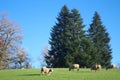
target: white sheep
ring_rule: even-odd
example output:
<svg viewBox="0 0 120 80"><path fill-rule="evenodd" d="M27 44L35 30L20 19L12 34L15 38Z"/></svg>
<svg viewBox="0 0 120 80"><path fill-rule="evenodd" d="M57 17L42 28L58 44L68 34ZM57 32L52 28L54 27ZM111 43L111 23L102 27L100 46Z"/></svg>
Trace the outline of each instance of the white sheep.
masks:
<svg viewBox="0 0 120 80"><path fill-rule="evenodd" d="M53 73L53 69L44 67L42 69L41 67L41 72L42 74L46 74L50 75L51 73L52 71Z"/></svg>

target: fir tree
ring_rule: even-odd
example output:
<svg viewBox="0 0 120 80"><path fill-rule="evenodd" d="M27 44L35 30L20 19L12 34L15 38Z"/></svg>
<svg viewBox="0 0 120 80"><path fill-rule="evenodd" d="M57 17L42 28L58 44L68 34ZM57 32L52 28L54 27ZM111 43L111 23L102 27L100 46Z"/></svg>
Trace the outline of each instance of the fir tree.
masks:
<svg viewBox="0 0 120 80"><path fill-rule="evenodd" d="M72 39L71 43L72 47L71 45L72 49L71 47L72 53L70 54L73 54L74 58L74 63L81 64L79 65L84 66L85 62L84 57L85 54L82 49L83 49L82 43L83 45L82 40L84 40L85 36L85 31L82 29L86 26L84 25L83 24L83 19L82 19L80 14L79 13L77 9L73 9L71 10L72 20L73 24L71 25L73 25L71 31L72 35L71 39L72 37L71 41Z"/></svg>
<svg viewBox="0 0 120 80"><path fill-rule="evenodd" d="M93 42L94 46L96 49L97 50L95 54L94 52L94 60L95 58L94 62L98 64L101 64L103 67L108 65L111 64L111 60L112 58L111 54L112 52L109 44L110 40L109 34L106 29L104 25L103 25L99 15L97 12L95 12L92 23L91 22L90 27L88 31L89 33L90 40Z"/></svg>
<svg viewBox="0 0 120 80"><path fill-rule="evenodd" d="M80 50L82 38L86 35L84 35L85 31L83 29L84 27L81 16L80 15L76 9L72 9L71 12L69 10L66 5L61 9L61 13L60 11L58 18L57 16L57 21L58 21L55 26L53 26L51 33L50 43L51 47L51 49L49 51L49 56L46 56L46 61L48 65L48 66L59 67L67 67L74 63L81 63L81 60L79 60L83 58L78 58L82 56L80 54L83 52Z"/></svg>
<svg viewBox="0 0 120 80"><path fill-rule="evenodd" d="M63 67L67 66L64 64L66 64L65 60L65 56L66 56L68 52L68 48L69 44L68 44L70 36L69 25L70 25L69 22L70 18L70 14L69 10L65 4L61 10L61 12L60 12L58 17L57 20L58 21L55 26L53 26L51 33L51 37L49 43L50 41L51 49L49 52L49 56L46 56L46 61L48 65L49 66L53 65L51 66L55 67Z"/></svg>

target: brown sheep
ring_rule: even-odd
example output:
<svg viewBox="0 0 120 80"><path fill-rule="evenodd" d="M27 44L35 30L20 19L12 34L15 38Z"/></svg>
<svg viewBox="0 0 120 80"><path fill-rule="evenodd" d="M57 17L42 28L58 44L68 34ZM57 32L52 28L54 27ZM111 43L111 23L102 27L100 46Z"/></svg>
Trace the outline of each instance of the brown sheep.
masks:
<svg viewBox="0 0 120 80"><path fill-rule="evenodd" d="M116 66L112 64L108 66L107 65L106 70L110 69L114 69L115 67Z"/></svg>
<svg viewBox="0 0 120 80"><path fill-rule="evenodd" d="M101 65L99 64L95 64L97 65L93 65L91 68L91 72L93 70L97 71L95 70L100 70L101 69Z"/></svg>
<svg viewBox="0 0 120 80"><path fill-rule="evenodd" d="M44 67L42 68L41 69L41 73L44 74L49 74L49 76L52 71L53 73L53 69Z"/></svg>
<svg viewBox="0 0 120 80"><path fill-rule="evenodd" d="M79 70L79 64L73 64L69 67L69 71L71 71L71 69L74 69L72 70L77 69L78 72Z"/></svg>

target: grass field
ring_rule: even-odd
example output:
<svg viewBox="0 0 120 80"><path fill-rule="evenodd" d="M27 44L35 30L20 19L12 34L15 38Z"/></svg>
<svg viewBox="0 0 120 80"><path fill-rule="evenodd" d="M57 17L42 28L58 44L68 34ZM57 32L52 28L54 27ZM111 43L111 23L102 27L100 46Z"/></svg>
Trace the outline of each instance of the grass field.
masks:
<svg viewBox="0 0 120 80"><path fill-rule="evenodd" d="M68 69L66 68L55 68L53 73L50 75L49 76L45 75L40 75L40 69L29 69L13 70L1 70L0 73L0 80L120 80L120 69L115 69L107 70L107 71L103 69L99 71L95 72L95 71L90 72L92 71L89 69L80 69L80 71L68 71Z"/></svg>

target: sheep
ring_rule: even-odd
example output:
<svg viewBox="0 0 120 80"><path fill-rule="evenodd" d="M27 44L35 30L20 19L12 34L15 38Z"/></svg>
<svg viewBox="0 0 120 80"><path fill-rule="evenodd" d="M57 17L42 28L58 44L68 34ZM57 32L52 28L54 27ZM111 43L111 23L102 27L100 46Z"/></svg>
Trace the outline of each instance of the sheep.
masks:
<svg viewBox="0 0 120 80"><path fill-rule="evenodd" d="M71 69L74 69L72 70L77 69L78 72L79 70L79 64L73 64L69 67L69 71L71 71Z"/></svg>
<svg viewBox="0 0 120 80"><path fill-rule="evenodd" d="M112 64L108 66L107 65L106 70L110 69L114 69L116 66L113 64Z"/></svg>
<svg viewBox="0 0 120 80"><path fill-rule="evenodd" d="M44 67L41 68L41 72L42 74L46 74L50 75L53 71L53 69Z"/></svg>
<svg viewBox="0 0 120 80"><path fill-rule="evenodd" d="M99 64L95 64L97 65L93 65L91 68L91 72L93 70L97 71L95 70L100 70L101 69L101 65Z"/></svg>

